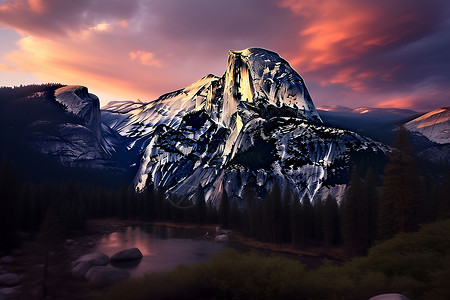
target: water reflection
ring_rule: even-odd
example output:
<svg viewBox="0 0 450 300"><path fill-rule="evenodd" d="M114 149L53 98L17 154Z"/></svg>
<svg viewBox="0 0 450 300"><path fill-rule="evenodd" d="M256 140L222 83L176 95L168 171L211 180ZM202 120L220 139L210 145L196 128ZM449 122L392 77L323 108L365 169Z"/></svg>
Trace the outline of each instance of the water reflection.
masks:
<svg viewBox="0 0 450 300"><path fill-rule="evenodd" d="M101 252L110 256L119 251L129 248L136 247L140 249L143 255L141 260L130 262L117 262L111 265L117 267L127 269L131 276L138 276L148 273L170 270L181 264L191 264L206 261L213 255L220 252L226 247L226 243L221 243L205 240L195 239L205 234L203 232L194 230L149 226L129 226L126 230L112 233L101 238L97 244L95 251Z"/></svg>

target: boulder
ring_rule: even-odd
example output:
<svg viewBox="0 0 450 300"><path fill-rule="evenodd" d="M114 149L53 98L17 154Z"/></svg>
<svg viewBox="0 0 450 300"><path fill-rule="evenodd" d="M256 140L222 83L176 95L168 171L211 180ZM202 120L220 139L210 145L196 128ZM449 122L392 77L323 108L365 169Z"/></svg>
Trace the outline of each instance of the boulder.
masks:
<svg viewBox="0 0 450 300"><path fill-rule="evenodd" d="M20 279L18 275L17 274L9 273L5 273L7 274L0 275L0 286L7 286L9 287L18 285L20 283Z"/></svg>
<svg viewBox="0 0 450 300"><path fill-rule="evenodd" d="M3 299L7 299L12 297L12 295L16 293L16 289L12 287L7 287L9 288L1 288L0 291L0 295L2 295L6 298ZM1 296L0 299L2 299Z"/></svg>
<svg viewBox="0 0 450 300"><path fill-rule="evenodd" d="M129 249L123 250L116 253L109 259L112 261L122 261L137 260L142 258L143 256L141 252L138 248L131 248Z"/></svg>
<svg viewBox="0 0 450 300"><path fill-rule="evenodd" d="M74 277L80 278L84 278L91 266L88 262L81 262L71 269L71 272Z"/></svg>
<svg viewBox="0 0 450 300"><path fill-rule="evenodd" d="M84 262L89 264L91 266L104 266L108 264L109 262L109 257L106 255L102 253L92 253L83 256L78 259L75 263L77 265Z"/></svg>
<svg viewBox="0 0 450 300"><path fill-rule="evenodd" d="M409 300L409 298L403 295L396 293L391 293L387 294L383 294L372 297L368 300Z"/></svg>
<svg viewBox="0 0 450 300"><path fill-rule="evenodd" d="M222 242L228 242L229 240L229 239L228 235L224 234L216 236L215 241Z"/></svg>
<svg viewBox="0 0 450 300"><path fill-rule="evenodd" d="M127 271L119 269L109 266L95 266L90 268L86 274L85 278L90 281L98 284L107 285L115 283L129 278L129 274Z"/></svg>
<svg viewBox="0 0 450 300"><path fill-rule="evenodd" d="M9 264L14 262L16 260L11 256L5 256L1 258L0 261L3 263Z"/></svg>

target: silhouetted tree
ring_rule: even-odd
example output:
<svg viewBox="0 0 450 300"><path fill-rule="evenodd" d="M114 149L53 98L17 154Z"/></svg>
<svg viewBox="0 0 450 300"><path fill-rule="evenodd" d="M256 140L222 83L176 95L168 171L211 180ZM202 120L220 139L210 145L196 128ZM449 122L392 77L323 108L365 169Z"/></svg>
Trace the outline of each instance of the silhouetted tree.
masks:
<svg viewBox="0 0 450 300"><path fill-rule="evenodd" d="M400 232L408 232L418 229L420 204L419 181L418 173L413 155L413 151L409 144L407 131L402 125L397 131L394 141L388 164L386 165L384 179L382 185L380 206L379 209L379 238L383 239L387 239Z"/></svg>
<svg viewBox="0 0 450 300"><path fill-rule="evenodd" d="M324 241L324 246L327 250L333 245L337 244L339 240L339 234L340 234L339 230L340 226L339 219L339 207L337 202L335 198L330 195L328 195L324 203L324 215L323 219Z"/></svg>
<svg viewBox="0 0 450 300"><path fill-rule="evenodd" d="M16 245L15 235L17 226L16 221L18 217L16 204L18 200L18 185L13 165L8 159L2 159L0 167L0 249L10 248Z"/></svg>
<svg viewBox="0 0 450 300"><path fill-rule="evenodd" d="M366 173L365 179L363 187L363 198L368 208L369 234L368 239L369 237L369 245L372 245L376 239L377 228L378 224L378 204L379 200L377 186L377 182L376 175L373 168L369 167Z"/></svg>
<svg viewBox="0 0 450 300"><path fill-rule="evenodd" d="M195 203L196 219L199 224L204 224L206 221L207 207L206 209L205 197L204 193L203 188L199 185L194 196L195 198Z"/></svg>
<svg viewBox="0 0 450 300"><path fill-rule="evenodd" d="M229 224L229 212L230 208L228 195L225 189L226 188L223 188L220 202L219 207L219 212L221 224L222 227L227 228Z"/></svg>
<svg viewBox="0 0 450 300"><path fill-rule="evenodd" d="M302 209L301 216L302 226L301 224L302 229L300 232L303 237L303 247L305 247L309 245L313 239L314 237L314 222L313 207L311 203L310 199L307 193L305 193L302 199Z"/></svg>
<svg viewBox="0 0 450 300"><path fill-rule="evenodd" d="M260 218L257 214L257 205L258 205L257 201L259 201L257 198L256 191L253 185L247 185L243 187L242 195L242 199L245 204L245 213L247 221L247 234L250 236L257 236L257 229L258 225L257 220Z"/></svg>
<svg viewBox="0 0 450 300"><path fill-rule="evenodd" d="M345 244L351 255L364 255L369 245L369 217L368 212L369 210L367 201L364 199L363 194L362 183L356 168L354 168L352 172L350 184L345 194L342 205L342 233Z"/></svg>

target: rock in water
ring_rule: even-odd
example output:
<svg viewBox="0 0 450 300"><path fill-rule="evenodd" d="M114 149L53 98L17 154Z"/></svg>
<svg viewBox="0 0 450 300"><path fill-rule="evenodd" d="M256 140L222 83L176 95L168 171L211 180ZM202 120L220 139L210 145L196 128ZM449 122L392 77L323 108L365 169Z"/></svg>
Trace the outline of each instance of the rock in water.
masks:
<svg viewBox="0 0 450 300"><path fill-rule="evenodd" d="M220 235L218 235L215 239L215 241L222 242L228 242L229 240L229 239L228 235L224 234Z"/></svg>
<svg viewBox="0 0 450 300"><path fill-rule="evenodd" d="M20 283L20 279L18 275L17 274L9 273L5 273L7 274L0 275L0 286L7 286L9 287L18 285Z"/></svg>
<svg viewBox="0 0 450 300"><path fill-rule="evenodd" d="M0 261L3 263L9 264L14 262L15 261L14 257L10 256L5 256L3 257L2 257Z"/></svg>
<svg viewBox="0 0 450 300"><path fill-rule="evenodd" d="M108 264L109 262L109 257L106 255L102 253L92 253L83 256L76 261L76 264L79 264L84 262L89 264L91 266L104 266Z"/></svg>
<svg viewBox="0 0 450 300"><path fill-rule="evenodd" d="M129 278L129 274L127 271L118 269L110 266L96 266L90 268L86 275L86 279L92 282L104 285L112 284Z"/></svg>
<svg viewBox="0 0 450 300"><path fill-rule="evenodd" d="M114 254L110 259L112 261L120 261L137 260L142 258L143 256L141 252L138 248L131 248L129 249L123 250Z"/></svg>
<svg viewBox="0 0 450 300"><path fill-rule="evenodd" d="M73 267L71 271L72 275L78 278L84 278L91 266L88 262L80 262L74 267Z"/></svg>

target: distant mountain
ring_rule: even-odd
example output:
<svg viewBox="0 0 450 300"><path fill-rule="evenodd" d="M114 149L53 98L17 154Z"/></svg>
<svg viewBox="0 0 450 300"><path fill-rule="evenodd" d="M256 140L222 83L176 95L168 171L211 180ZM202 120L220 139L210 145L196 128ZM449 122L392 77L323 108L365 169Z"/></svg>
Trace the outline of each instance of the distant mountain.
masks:
<svg viewBox="0 0 450 300"><path fill-rule="evenodd" d="M354 109L342 106L322 106L317 109L323 121L328 125L351 130L367 136L387 144L391 144L395 133L394 129L398 126L420 115L420 113L412 110L391 108L378 108L364 107L354 108Z"/></svg>
<svg viewBox="0 0 450 300"><path fill-rule="evenodd" d="M24 126L22 120L16 121L26 134L22 144L66 166L108 170L122 170L134 173L133 185L138 191L153 186L164 188L169 195L191 197L199 187L203 189L207 200L217 204L224 191L242 207L241 193L244 187L251 184L262 198L276 182L283 188L288 186L300 197L306 194L313 200L324 197L329 193L341 198L348 182L350 170L354 164L377 167L385 160L388 147L352 131L338 128L323 122L317 111L301 76L278 54L264 49L252 48L241 51L229 51L227 70L223 76L207 75L184 89L168 93L151 102L111 102L100 110L97 97L89 93L87 88L78 86L50 86L40 91L36 90L21 98L20 113L31 116ZM51 112L40 112L35 108L40 105L53 108ZM364 116L376 116L368 112ZM11 108L4 102L6 110Z"/></svg>
<svg viewBox="0 0 450 300"><path fill-rule="evenodd" d="M0 155L12 158L20 172L27 179L33 178L37 180L42 180L48 177L55 179L85 179L89 180L98 175L94 170L108 170L108 174L113 172L120 173L118 176L126 178L124 174L129 172L129 164L125 163L123 157L127 152L121 148L125 139L102 124L98 98L94 95L89 93L87 87L75 86L49 85L33 85L29 86L12 88L6 87L0 88L0 137L2 144ZM110 177L102 173L102 177Z"/></svg>
<svg viewBox="0 0 450 300"><path fill-rule="evenodd" d="M417 118L406 123L405 126L409 131L422 135L431 141L440 144L445 144L450 143L450 107L445 107L443 108L437 109L424 114Z"/></svg>
<svg viewBox="0 0 450 300"><path fill-rule="evenodd" d="M404 124L405 128L411 132L412 138L416 144L420 143L421 146L419 156L431 161L438 163L443 162L450 164L450 107L446 107L438 109L426 113Z"/></svg>

